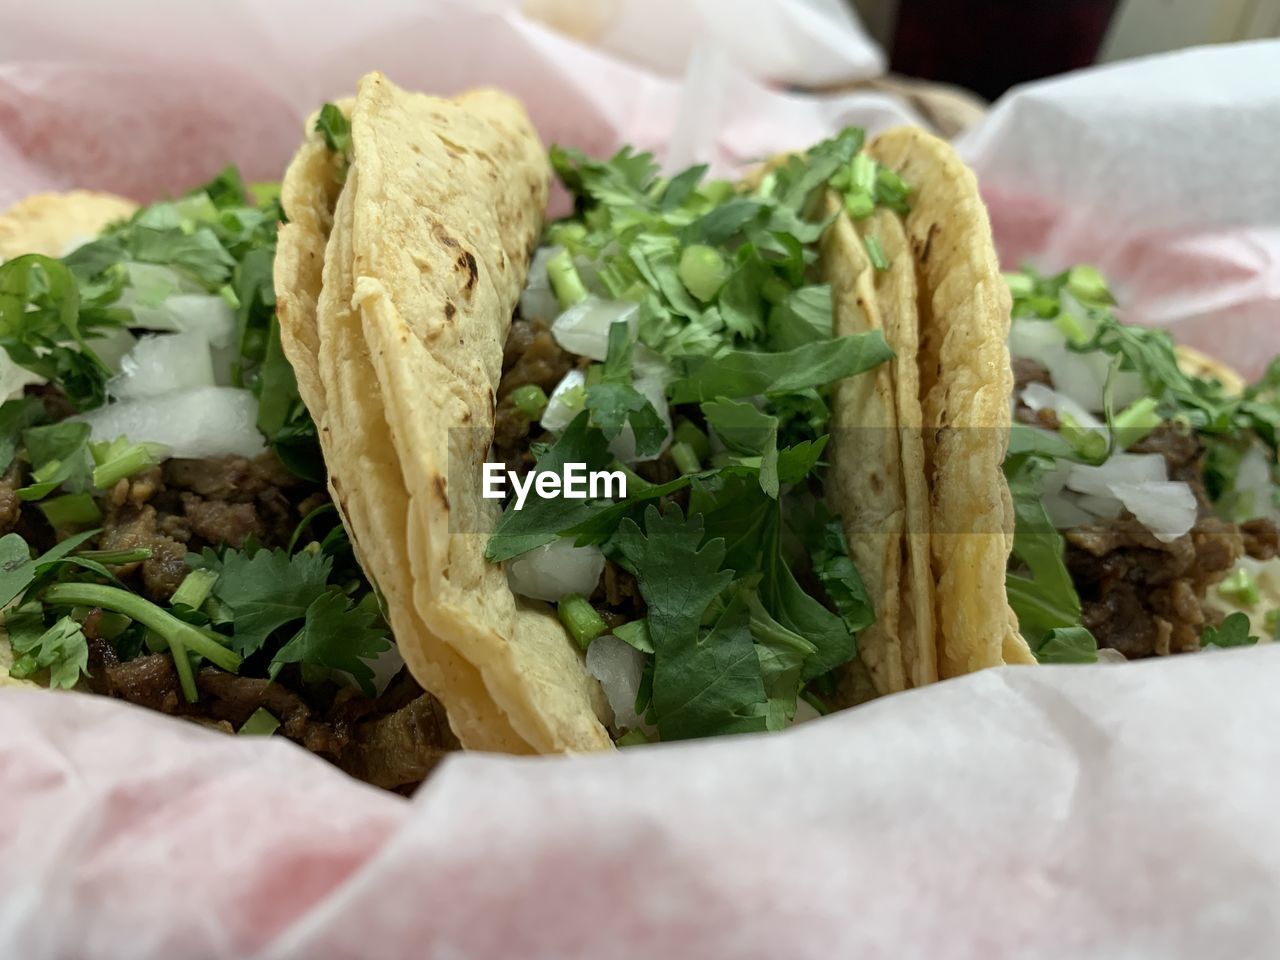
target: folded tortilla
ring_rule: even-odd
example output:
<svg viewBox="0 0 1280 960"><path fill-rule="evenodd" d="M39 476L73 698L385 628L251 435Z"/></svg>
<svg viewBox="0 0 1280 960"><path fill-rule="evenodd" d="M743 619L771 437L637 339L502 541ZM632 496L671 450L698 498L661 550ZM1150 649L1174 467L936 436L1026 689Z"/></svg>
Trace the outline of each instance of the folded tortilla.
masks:
<svg viewBox="0 0 1280 960"><path fill-rule="evenodd" d="M867 152L911 185L911 210L903 220L914 256L920 347L918 366L924 430L924 475L930 491L930 559L933 572L938 674L945 678L1004 663L1034 663L1034 659L1005 597L1004 578L1013 540L1014 511L1002 468L1011 424L1012 375L1007 344L1012 302L999 266L988 218L973 174L946 143L917 128L897 128L874 139Z"/></svg>
<svg viewBox="0 0 1280 960"><path fill-rule="evenodd" d="M63 193L46 193L31 195L16 203L0 215L0 262L22 255L35 253L55 258L63 257L72 249L95 238L107 225L129 218L137 209L137 204L128 199L104 192L84 190L74 190Z"/></svg>
<svg viewBox="0 0 1280 960"><path fill-rule="evenodd" d="M540 143L519 102L494 90L477 90L451 100L406 93L375 72L362 80L350 110L353 150L344 185L336 188L336 169L319 137L311 133L287 172L281 197L291 224L282 230L276 272L283 342L309 409L319 425L333 491L365 568L382 591L400 650L418 680L444 703L460 741L468 748L524 753L607 749L613 744L598 717L604 697L553 611L515 599L501 567L484 561L484 546L498 516L498 505L481 497L481 467L490 445L503 346L541 225L550 172Z"/></svg>

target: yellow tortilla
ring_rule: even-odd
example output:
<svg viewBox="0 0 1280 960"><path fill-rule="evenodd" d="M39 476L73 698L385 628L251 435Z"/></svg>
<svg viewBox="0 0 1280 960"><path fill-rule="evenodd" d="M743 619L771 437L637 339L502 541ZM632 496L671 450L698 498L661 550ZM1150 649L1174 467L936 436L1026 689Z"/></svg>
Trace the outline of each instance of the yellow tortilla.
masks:
<svg viewBox="0 0 1280 960"><path fill-rule="evenodd" d="M999 268L988 219L974 177L946 143L916 128L897 128L874 139L869 154L901 175L911 187L911 210L904 220L917 272L920 337L919 371L925 433L925 473L931 493L931 561L936 589L935 608L939 676L949 677L1000 664L1035 662L1005 599L1004 576L1012 544L1014 513L1002 470L1010 429L1012 376L1007 345L1011 300Z"/></svg>
<svg viewBox="0 0 1280 960"><path fill-rule="evenodd" d="M937 680L931 610L932 584L928 563L928 493L925 485L916 362L918 332L915 323L914 274L901 225L891 212L881 211L864 221L863 230L881 237L892 267L889 272L876 271L867 257L860 232L842 211L823 237L821 263L824 277L832 286L835 333L840 336L881 330L896 356L889 364L835 385L832 396L832 435L827 498L841 517L852 557L873 602L877 621L858 635L859 654L877 694L883 695ZM864 699L855 687L858 671L846 670L841 695L846 703ZM834 195L828 198L828 216L842 208L842 199Z"/></svg>
<svg viewBox="0 0 1280 960"><path fill-rule="evenodd" d="M320 180L335 173L313 134L292 163L281 194L291 223L282 233L277 271L284 345L320 430L334 492L367 571L383 592L399 646L415 676L443 702L463 746L512 752L552 752L609 748L613 744L597 715L604 696L550 607L516 601L501 567L485 562L483 551L499 505L480 499L481 463L487 455L503 344L539 231L549 172L540 144L519 103L496 91L479 90L451 100L405 93L377 73L363 79L352 109L353 161L339 195ZM312 256L322 246L325 261L318 289Z"/></svg>
<svg viewBox="0 0 1280 960"><path fill-rule="evenodd" d="M33 252L58 259L75 247L94 238L108 225L131 216L137 210L137 203L112 194L85 190L75 190L64 193L45 193L32 195L16 203L0 216L0 262Z"/></svg>
<svg viewBox="0 0 1280 960"><path fill-rule="evenodd" d="M539 753L611 748L612 741L596 714L605 707L600 686L586 671L582 656L549 606L517 601L500 566L486 562L483 549L499 515L499 503L481 498L482 466L490 445L503 346L541 226L550 172L540 143L519 102L494 90L475 91L452 101L406 93L375 72L361 81L351 124L358 184L354 202L353 246L356 278L354 298L381 392L392 448L397 453L410 499L406 539L413 579L414 606L431 631L481 674L486 689L519 736Z"/></svg>

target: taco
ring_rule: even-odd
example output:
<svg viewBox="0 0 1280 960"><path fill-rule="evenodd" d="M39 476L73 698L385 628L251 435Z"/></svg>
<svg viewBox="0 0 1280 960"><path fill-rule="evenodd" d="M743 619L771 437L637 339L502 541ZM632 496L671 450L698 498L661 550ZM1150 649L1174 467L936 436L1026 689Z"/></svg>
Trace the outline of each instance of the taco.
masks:
<svg viewBox="0 0 1280 960"><path fill-rule="evenodd" d="M519 103L490 90L448 100L406 93L375 73L363 79L354 101L325 105L284 179L285 226L277 268L283 342L326 451L331 487L358 552L382 589L402 653L422 683L443 702L464 747L545 752L783 728L801 717L937 679L925 450L917 358L916 277L904 225L912 186L864 153L857 129L773 163L742 184L707 179L705 167L662 177L651 157L625 149L604 162L553 146L550 165L576 202L573 215L541 225L550 169ZM573 464L607 485L575 498L551 490Z"/></svg>
<svg viewBox="0 0 1280 960"><path fill-rule="evenodd" d="M34 197L0 217L0 345L6 363L0 456L0 594L5 634L0 647L0 684L48 687L104 694L233 733L279 732L368 783L404 790L419 782L455 740L441 705L421 689L398 657L376 593L356 560L325 486L325 467L310 418L281 351L271 272L281 211L270 187L258 187L256 203L233 168L180 199L138 208L127 200L82 192Z"/></svg>
<svg viewBox="0 0 1280 960"><path fill-rule="evenodd" d="M876 139L869 152L914 185L913 202L906 219L919 286L920 366L933 529L932 558L937 591L938 661L941 676L1001 663L1110 661L1252 643L1275 635L1275 609L1280 603L1280 514L1275 477L1280 363L1252 385L1204 354L1175 346L1166 332L1122 323L1102 276L1085 265L1048 277L1027 269L1002 278L975 180L940 142L919 131L898 130Z"/></svg>

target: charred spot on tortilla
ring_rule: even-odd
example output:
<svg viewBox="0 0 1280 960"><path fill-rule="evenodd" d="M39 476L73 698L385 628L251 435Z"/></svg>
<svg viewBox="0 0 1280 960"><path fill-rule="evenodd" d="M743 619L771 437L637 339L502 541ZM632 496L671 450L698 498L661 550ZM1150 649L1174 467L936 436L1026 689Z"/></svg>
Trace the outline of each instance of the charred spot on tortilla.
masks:
<svg viewBox="0 0 1280 960"><path fill-rule="evenodd" d="M470 294L478 278L478 266L474 255L469 251L464 250L456 262L456 267L460 269L465 269L468 275L468 279L464 285L464 292Z"/></svg>
<svg viewBox="0 0 1280 960"><path fill-rule="evenodd" d="M938 223L933 223L929 226L925 240L918 254L921 264L927 264L935 235L940 229Z"/></svg>
<svg viewBox="0 0 1280 960"><path fill-rule="evenodd" d="M454 317L456 313L456 308L451 301L446 301L444 309L444 314L446 322L451 321Z"/></svg>
<svg viewBox="0 0 1280 960"><path fill-rule="evenodd" d="M444 506L446 510L449 509L450 503L447 491L447 482L445 478L442 474L436 474L433 478L433 485L436 494Z"/></svg>
<svg viewBox="0 0 1280 960"><path fill-rule="evenodd" d="M444 226L444 225L437 221L433 224L432 231L435 238L444 246L454 248L459 248L460 244L452 237Z"/></svg>

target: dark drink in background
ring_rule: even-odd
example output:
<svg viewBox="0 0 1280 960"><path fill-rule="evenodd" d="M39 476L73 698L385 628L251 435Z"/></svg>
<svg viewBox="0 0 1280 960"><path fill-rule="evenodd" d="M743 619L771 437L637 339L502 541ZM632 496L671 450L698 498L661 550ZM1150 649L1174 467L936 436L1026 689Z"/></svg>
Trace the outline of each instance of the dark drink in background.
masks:
<svg viewBox="0 0 1280 960"><path fill-rule="evenodd" d="M992 100L1015 84L1092 64L1117 4L1117 0L900 0L891 56L891 69L897 74L960 85Z"/></svg>

